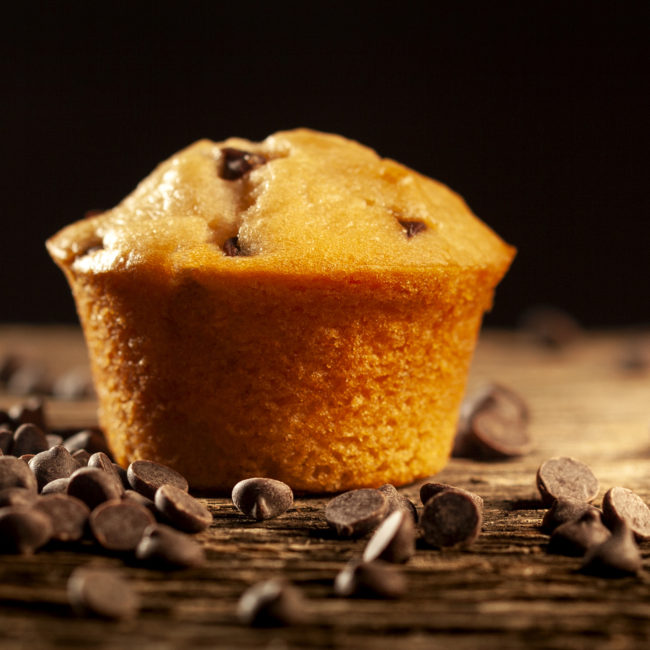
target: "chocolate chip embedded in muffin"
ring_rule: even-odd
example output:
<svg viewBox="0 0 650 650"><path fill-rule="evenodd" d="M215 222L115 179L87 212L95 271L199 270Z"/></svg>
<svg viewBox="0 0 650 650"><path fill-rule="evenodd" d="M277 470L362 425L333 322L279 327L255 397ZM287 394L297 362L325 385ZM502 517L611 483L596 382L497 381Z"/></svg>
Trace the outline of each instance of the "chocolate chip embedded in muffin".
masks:
<svg viewBox="0 0 650 650"><path fill-rule="evenodd" d="M266 163L267 159L260 154L250 152L230 147L226 147L221 150L223 157L223 162L221 170L221 177L226 180L237 180L249 172L253 169Z"/></svg>

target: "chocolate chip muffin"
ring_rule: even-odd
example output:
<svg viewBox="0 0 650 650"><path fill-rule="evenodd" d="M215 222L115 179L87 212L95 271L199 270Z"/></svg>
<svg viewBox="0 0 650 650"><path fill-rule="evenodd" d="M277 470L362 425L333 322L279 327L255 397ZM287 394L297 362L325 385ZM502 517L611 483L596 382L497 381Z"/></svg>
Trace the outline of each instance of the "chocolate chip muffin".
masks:
<svg viewBox="0 0 650 650"><path fill-rule="evenodd" d="M328 492L389 483L404 484L442 469L449 455L469 365L484 311L492 305L493 291L511 263L515 251L472 214L461 198L444 186L343 137L302 129L277 133L258 143L235 138L219 143L201 140L161 164L116 208L65 227L47 242L47 248L70 282L88 345L100 408L99 419L118 461L123 464L146 457L176 468L196 489L229 490L240 479L261 475L282 480L299 492Z"/></svg>

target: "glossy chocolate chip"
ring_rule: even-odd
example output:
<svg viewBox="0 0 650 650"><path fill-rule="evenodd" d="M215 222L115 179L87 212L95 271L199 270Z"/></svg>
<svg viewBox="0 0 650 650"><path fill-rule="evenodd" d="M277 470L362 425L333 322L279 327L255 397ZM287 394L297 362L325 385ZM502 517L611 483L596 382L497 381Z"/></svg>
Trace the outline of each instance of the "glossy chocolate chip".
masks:
<svg viewBox="0 0 650 650"><path fill-rule="evenodd" d="M415 551L416 530L411 513L404 510L396 510L391 514L378 526L365 548L362 556L364 563L379 559L392 563L403 563L408 561L413 555Z"/></svg>
<svg viewBox="0 0 650 650"><path fill-rule="evenodd" d="M47 431L47 426L44 403L42 398L30 398L22 402L12 405L8 412L16 426L28 423L33 424L43 431Z"/></svg>
<svg viewBox="0 0 650 650"><path fill-rule="evenodd" d="M599 511L586 511L579 519L562 524L555 529L551 536L547 550L549 553L573 556L582 556L591 547L605 542L612 534L602 522Z"/></svg>
<svg viewBox="0 0 650 650"><path fill-rule="evenodd" d="M295 587L284 580L276 578L253 585L241 597L236 610L241 623L259 627L271 627L291 625L302 623L306 617L306 612L303 598L301 592Z"/></svg>
<svg viewBox="0 0 650 650"><path fill-rule="evenodd" d="M67 489L70 481L69 477L67 478L61 478L55 479L44 486L41 490L41 495L54 494L67 494Z"/></svg>
<svg viewBox="0 0 650 650"><path fill-rule="evenodd" d="M560 498L555 501L549 510L547 510L543 518L541 526L542 531L550 535L558 526L567 522L578 520L587 511L594 511L599 512L594 506L588 503L574 499L568 498Z"/></svg>
<svg viewBox="0 0 650 650"><path fill-rule="evenodd" d="M480 535L482 523L482 501L477 495L458 489L447 489L439 492L427 500L421 513L420 524L425 542L429 545L438 548L459 546L464 547L473 543Z"/></svg>
<svg viewBox="0 0 650 650"><path fill-rule="evenodd" d="M92 510L102 503L110 500L119 499L123 490L118 485L114 477L100 469L88 467L83 467L78 469L70 476L67 493L80 499Z"/></svg>
<svg viewBox="0 0 650 650"><path fill-rule="evenodd" d="M52 528L51 538L56 540L65 542L78 540L82 538L90 513L88 506L80 500L67 494L56 493L56 494L41 495L33 506L47 516L50 520Z"/></svg>
<svg viewBox="0 0 650 650"><path fill-rule="evenodd" d="M79 615L86 616L90 615L113 620L131 619L137 614L139 607L139 599L128 583L117 572L106 569L82 567L74 570L68 581L67 590L69 601L72 607Z"/></svg>
<svg viewBox="0 0 650 650"><path fill-rule="evenodd" d="M30 554L48 542L51 536L52 528L49 518L45 515L32 507L16 506L8 506L0 509L0 552L7 553Z"/></svg>
<svg viewBox="0 0 650 650"><path fill-rule="evenodd" d="M33 473L25 462L13 456L0 456L0 490L12 487L23 487L37 493L37 480Z"/></svg>
<svg viewBox="0 0 650 650"><path fill-rule="evenodd" d="M226 147L220 150L222 154L221 177L226 180L238 180L253 169L266 163L267 159L263 155L242 150L230 147Z"/></svg>
<svg viewBox="0 0 650 650"><path fill-rule="evenodd" d="M131 489L126 489L122 495L122 500L131 500L136 502L140 505L143 506L152 513L157 518L160 514L158 510L155 505L154 501L135 491Z"/></svg>
<svg viewBox="0 0 650 650"><path fill-rule="evenodd" d="M162 485L169 484L187 492L189 488L187 481L182 475L171 468L153 461L145 460L137 460L130 464L127 470L127 476L131 488L153 500L156 492Z"/></svg>
<svg viewBox="0 0 650 650"><path fill-rule="evenodd" d="M398 510L405 511L412 517L413 521L417 523L418 517L417 508L409 498L402 494L391 484L384 484L377 489L384 494L388 504L387 511L387 516Z"/></svg>
<svg viewBox="0 0 650 650"><path fill-rule="evenodd" d="M325 517L328 523L337 533L341 537L360 537L375 529L385 517L388 510L388 503L383 493L375 489L359 489L343 493L329 501L325 510Z"/></svg>
<svg viewBox="0 0 650 650"><path fill-rule="evenodd" d="M624 522L638 540L650 540L650 509L638 495L630 490L622 487L613 487L605 493L603 500L603 518L606 524L613 530L619 523Z"/></svg>
<svg viewBox="0 0 650 650"><path fill-rule="evenodd" d="M0 490L0 507L11 506L19 506L30 507L37 501L38 496L35 490L23 487L9 487Z"/></svg>
<svg viewBox="0 0 650 650"><path fill-rule="evenodd" d="M29 467L33 472L37 480L39 491L47 484L56 479L67 478L78 469L78 465L64 446L58 445L36 454L29 462Z"/></svg>
<svg viewBox="0 0 650 650"><path fill-rule="evenodd" d="M12 452L13 455L19 457L26 454L36 454L48 450L49 446L46 435L38 426L30 423L26 423L19 426L14 433Z"/></svg>
<svg viewBox="0 0 650 650"><path fill-rule="evenodd" d="M597 495L599 490L599 483L590 468L582 462L570 457L556 457L543 462L537 472L537 485L543 502L548 508L552 505L554 500L561 498L569 498L590 503Z"/></svg>
<svg viewBox="0 0 650 650"><path fill-rule="evenodd" d="M102 547L114 551L128 551L135 550L139 543L145 530L155 523L155 519L149 510L133 501L122 500L108 501L99 505L91 512L89 520L90 528L95 538Z"/></svg>
<svg viewBox="0 0 650 650"><path fill-rule="evenodd" d="M156 492L154 499L155 506L168 522L180 530L190 533L197 533L207 528L212 522L212 516L209 510L199 501L186 492L172 485L163 485Z"/></svg>
<svg viewBox="0 0 650 650"><path fill-rule="evenodd" d="M205 553L201 545L187 535L162 524L156 524L146 528L136 549L136 557L140 560L156 567L178 569L199 567L205 563Z"/></svg>
<svg viewBox="0 0 650 650"><path fill-rule="evenodd" d="M269 519L280 515L287 511L293 504L293 494L291 488L283 482L274 479L255 477L240 481L233 488L231 497L234 504L242 513L259 521Z"/></svg>
<svg viewBox="0 0 650 650"><path fill-rule="evenodd" d="M124 485L120 474L116 468L119 467L103 452L96 452L90 456L88 460L87 467L94 467L103 471L113 478L120 491L124 492Z"/></svg>
<svg viewBox="0 0 650 650"><path fill-rule="evenodd" d="M601 544L595 545L588 549L583 560L581 571L588 574L611 578L620 578L638 574L642 568L642 557L632 532L625 523L621 521L616 526L611 536Z"/></svg>
<svg viewBox="0 0 650 650"><path fill-rule="evenodd" d="M79 467L83 467L88 465L88 461L91 455L89 452L84 449L78 449L71 454L77 463Z"/></svg>
<svg viewBox="0 0 650 650"><path fill-rule="evenodd" d="M424 222L415 220L404 220L398 219L399 224L401 225L405 232L407 238L409 239L418 234L426 230L428 228Z"/></svg>
<svg viewBox="0 0 650 650"><path fill-rule="evenodd" d="M371 562L351 562L336 576L334 588L338 596L357 596L371 598L400 598L406 593L407 585L404 575L396 566L379 560L375 560Z"/></svg>
<svg viewBox="0 0 650 650"><path fill-rule="evenodd" d="M478 508L482 510L484 506L483 499L478 495L474 493L452 485L443 483L427 482L420 487L420 499L423 505L431 498L442 492L451 491L461 492L476 502Z"/></svg>

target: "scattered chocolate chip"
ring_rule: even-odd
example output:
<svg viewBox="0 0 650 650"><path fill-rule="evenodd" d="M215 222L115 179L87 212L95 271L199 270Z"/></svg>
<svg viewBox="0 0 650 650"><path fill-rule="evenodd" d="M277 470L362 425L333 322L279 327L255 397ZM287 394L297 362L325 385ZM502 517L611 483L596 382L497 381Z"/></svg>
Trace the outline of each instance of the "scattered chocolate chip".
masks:
<svg viewBox="0 0 650 650"><path fill-rule="evenodd" d="M59 445L63 445L63 438L61 435L50 433L46 433L46 439L48 444L50 448Z"/></svg>
<svg viewBox="0 0 650 650"><path fill-rule="evenodd" d="M398 219L399 224L401 225L405 232L407 238L409 239L418 234L426 230L428 228L424 222L415 220L404 220Z"/></svg>
<svg viewBox="0 0 650 650"><path fill-rule="evenodd" d="M90 528L95 538L102 547L114 551L130 551L135 550L142 537L143 533L147 527L155 523L155 519L149 510L133 501L127 500L117 500L103 503L97 506L90 514L89 522Z"/></svg>
<svg viewBox="0 0 650 650"><path fill-rule="evenodd" d="M36 425L30 423L26 423L19 426L14 433L12 452L13 455L19 457L25 454L36 454L49 449L49 445L45 433Z"/></svg>
<svg viewBox="0 0 650 650"><path fill-rule="evenodd" d="M78 469L70 476L67 493L80 499L92 510L105 501L119 499L121 495L122 490L113 476L97 468L83 467Z"/></svg>
<svg viewBox="0 0 650 650"><path fill-rule="evenodd" d="M23 454L18 457L19 459L29 465L29 463L35 455L36 454L30 453L26 454Z"/></svg>
<svg viewBox="0 0 650 650"><path fill-rule="evenodd" d="M154 516L154 517L158 517L160 514L158 510L155 505L154 501L135 491L131 489L126 489L122 495L122 500L130 500L134 501L148 509Z"/></svg>
<svg viewBox="0 0 650 650"><path fill-rule="evenodd" d="M10 429L13 424L12 418L9 415L4 409L0 409L0 428L5 428Z"/></svg>
<svg viewBox="0 0 650 650"><path fill-rule="evenodd" d="M237 613L239 618L242 623L258 627L272 627L299 624L305 621L305 608L301 592L294 586L281 579L273 579L253 585L243 594L238 604Z"/></svg>
<svg viewBox="0 0 650 650"><path fill-rule="evenodd" d="M242 513L259 521L269 519L280 515L287 511L293 503L293 494L291 488L281 481L267 478L255 477L240 481L233 488L231 497L234 504Z"/></svg>
<svg viewBox="0 0 650 650"><path fill-rule="evenodd" d="M375 560L371 562L350 562L336 577L334 585L335 592L340 596L356 596L372 598L400 598L406 593L407 583L403 573L395 566L380 560Z"/></svg>
<svg viewBox="0 0 650 650"><path fill-rule="evenodd" d="M384 484L377 489L386 497L388 506L387 511L387 516L397 510L402 510L409 513L415 523L417 523L418 517L417 508L409 498L402 494L391 484Z"/></svg>
<svg viewBox="0 0 650 650"><path fill-rule="evenodd" d="M600 514L598 510L591 504L571 498L559 498L553 504L550 509L548 509L544 515L541 526L542 531L550 535L559 525L579 519L586 511L595 511Z"/></svg>
<svg viewBox="0 0 650 650"><path fill-rule="evenodd" d="M37 480L39 491L47 484L56 479L67 478L78 469L78 465L64 446L58 445L36 454L29 462L29 467L33 472Z"/></svg>
<svg viewBox="0 0 650 650"><path fill-rule="evenodd" d="M28 489L33 492L37 492L37 480L27 464L14 456L0 456L0 490L12 487L23 487Z"/></svg>
<svg viewBox="0 0 650 650"><path fill-rule="evenodd" d="M16 426L23 424L33 424L43 431L48 431L45 414L44 401L40 398L34 397L13 405L9 409L9 414Z"/></svg>
<svg viewBox="0 0 650 650"><path fill-rule="evenodd" d="M13 432L10 428L2 426L0 429L0 450L4 456L11 452L11 448L13 444Z"/></svg>
<svg viewBox="0 0 650 650"><path fill-rule="evenodd" d="M91 615L114 620L130 619L136 615L139 608L139 599L130 586L121 576L114 571L103 569L87 567L82 567L74 570L68 581L67 589L69 601L74 610L80 615Z"/></svg>
<svg viewBox="0 0 650 650"><path fill-rule="evenodd" d="M24 363L13 372L6 383L5 389L10 394L20 396L36 395L38 394L43 395L49 393L51 388L46 371L45 366L37 361L29 361Z"/></svg>
<svg viewBox="0 0 650 650"><path fill-rule="evenodd" d="M582 329L576 319L567 312L559 308L551 306L538 305L530 308L523 314L520 320L520 326L538 344L549 348L560 349L576 341L582 335Z"/></svg>
<svg viewBox="0 0 650 650"><path fill-rule="evenodd" d="M613 487L605 493L603 500L603 519L612 531L619 522L625 522L637 539L642 540L650 540L650 509L639 496L630 490L622 487Z"/></svg>
<svg viewBox="0 0 650 650"><path fill-rule="evenodd" d="M111 454L103 434L95 430L88 429L79 432L71 436L64 441L64 445L72 455L79 450L85 450L90 454L101 452L107 454L110 458Z"/></svg>
<svg viewBox="0 0 650 650"><path fill-rule="evenodd" d="M30 507L37 501L38 496L35 490L23 487L9 487L0 490L0 507L11 506L19 506Z"/></svg>
<svg viewBox="0 0 650 650"><path fill-rule="evenodd" d="M475 501L478 508L482 511L484 506L483 499L478 495L474 493L452 485L441 483L429 482L424 484L420 488L420 498L423 505L424 505L434 496L440 493L448 491L454 491L462 493Z"/></svg>
<svg viewBox="0 0 650 650"><path fill-rule="evenodd" d="M548 553L572 556L582 556L591 547L602 543L610 537L611 533L603 523L599 512L588 510L577 520L567 522L558 526L552 533L547 549Z"/></svg>
<svg viewBox="0 0 650 650"><path fill-rule="evenodd" d="M89 460L91 455L89 452L84 449L78 449L71 454L74 459L77 463L79 467L87 466Z"/></svg>
<svg viewBox="0 0 650 650"><path fill-rule="evenodd" d="M209 510L199 501L186 492L172 485L167 484L160 487L155 493L154 502L157 509L174 527L189 533L196 533L205 529L211 524L213 519Z"/></svg>
<svg viewBox="0 0 650 650"><path fill-rule="evenodd" d="M87 467L94 467L105 472L114 479L121 492L125 489L120 475L116 469L117 465L113 463L111 459L103 452L96 452L90 456L88 460Z"/></svg>
<svg viewBox="0 0 650 650"><path fill-rule="evenodd" d="M136 549L136 557L143 562L164 568L190 568L202 566L205 562L205 553L202 547L189 536L162 524L157 524L148 527L143 533L142 537Z"/></svg>
<svg viewBox="0 0 650 650"><path fill-rule="evenodd" d="M597 496L599 489L599 483L590 468L585 464L573 458L567 457L559 457L546 460L537 470L537 485L544 505L550 507L555 499L564 498L571 498L581 501L590 502Z"/></svg>
<svg viewBox="0 0 650 650"><path fill-rule="evenodd" d="M642 557L632 532L622 520L616 526L611 536L602 543L589 548L584 557L581 571L588 574L611 578L620 578L638 574L642 567Z"/></svg>
<svg viewBox="0 0 650 650"><path fill-rule="evenodd" d="M41 495L54 494L67 494L67 491L70 480L69 478L58 478L51 481L44 486L41 490Z"/></svg>
<svg viewBox="0 0 650 650"><path fill-rule="evenodd" d="M222 156L221 177L226 180L238 180L253 169L266 163L267 159L263 155L229 147L221 149Z"/></svg>
<svg viewBox="0 0 650 650"><path fill-rule="evenodd" d="M113 468L124 489L131 489L128 481L128 477L126 469L125 469L116 463L113 463Z"/></svg>
<svg viewBox="0 0 650 650"><path fill-rule="evenodd" d="M437 548L461 546L467 546L473 543L480 535L482 523L482 498L460 489L455 488L440 491L426 501L420 517L420 524L425 542L429 545Z"/></svg>
<svg viewBox="0 0 650 650"><path fill-rule="evenodd" d="M416 529L411 514L404 510L396 510L391 514L378 526L365 548L362 556L364 563L379 559L395 564L407 562L415 551Z"/></svg>
<svg viewBox="0 0 650 650"><path fill-rule="evenodd" d="M224 242L223 249L225 255L230 257L243 256L245 255L240 246L238 237L235 236L228 239Z"/></svg>
<svg viewBox="0 0 650 650"><path fill-rule="evenodd" d="M341 537L360 537L373 530L385 517L388 510L388 503L383 493L375 489L360 489L345 492L330 500L325 509L325 517L328 523L337 533Z"/></svg>
<svg viewBox="0 0 650 650"><path fill-rule="evenodd" d="M48 542L52 533L52 529L49 518L42 513L30 507L18 506L8 506L0 509L0 552L9 553L30 554Z"/></svg>
<svg viewBox="0 0 650 650"><path fill-rule="evenodd" d="M60 541L66 542L79 540L83 536L90 513L88 506L78 499L69 495L60 493L53 493L38 497L34 507L47 516L50 520L52 528L51 538Z"/></svg>
<svg viewBox="0 0 650 650"><path fill-rule="evenodd" d="M182 475L171 468L153 461L145 460L137 460L130 464L127 470L127 475L130 486L138 492L149 498L154 499L157 489L163 485L169 484L187 492L189 488L187 481Z"/></svg>

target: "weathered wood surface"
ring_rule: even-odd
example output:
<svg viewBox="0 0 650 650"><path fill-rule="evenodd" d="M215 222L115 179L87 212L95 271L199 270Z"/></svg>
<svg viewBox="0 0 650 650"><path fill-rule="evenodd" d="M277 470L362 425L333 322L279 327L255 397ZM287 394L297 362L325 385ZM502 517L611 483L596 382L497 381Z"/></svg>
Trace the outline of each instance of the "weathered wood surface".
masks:
<svg viewBox="0 0 650 650"><path fill-rule="evenodd" d="M546 537L537 530L543 511L537 507L534 474L541 461L553 455L572 455L589 463L601 482L601 494L614 484L631 488L650 502L650 367L627 368L622 363L633 345L647 358L650 348L650 332L589 334L562 350L543 349L514 333L485 332L476 355L470 386L494 379L516 389L528 399L532 412L533 452L524 459L506 462L453 461L436 479L473 490L484 497L486 509L482 535L470 550L442 552L421 547L405 568L410 588L404 600L392 601L336 598L331 587L334 577L347 560L361 552L365 542L335 540L322 520L323 498L301 498L287 514L265 523L252 523L236 513L228 499L208 499L215 525L200 535L210 559L205 568L172 573L144 569L121 558L101 556L90 551L43 550L32 557L0 556L0 648L64 648L83 647L156 649L202 647L287 649L292 648L408 649L439 648L647 648L650 641L650 542L642 544L645 572L641 577L610 581L576 574L580 560L546 555ZM142 597L143 609L136 620L117 624L72 616L67 603L65 581L74 567L90 561L120 567ZM235 613L238 598L248 585L271 576L285 576L302 588L308 599L309 623L276 630L251 629L238 623ZM77 330L0 327L0 354L7 349L45 359L53 372L84 361L83 347ZM50 402L49 415L55 427L78 427L93 423L94 404ZM419 484L402 489L416 502ZM13 396L0 395L0 409L17 400Z"/></svg>

